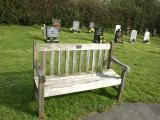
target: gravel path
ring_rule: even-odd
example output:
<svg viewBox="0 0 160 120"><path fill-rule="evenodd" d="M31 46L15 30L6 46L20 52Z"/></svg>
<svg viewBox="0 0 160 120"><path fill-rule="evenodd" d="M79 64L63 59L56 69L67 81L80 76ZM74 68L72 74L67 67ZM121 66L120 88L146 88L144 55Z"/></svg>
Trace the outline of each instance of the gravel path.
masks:
<svg viewBox="0 0 160 120"><path fill-rule="evenodd" d="M130 103L126 103L126 104L119 105L114 107L111 109L107 111L102 113L98 113L91 115L90 115L83 119L81 120L160 120L160 104L148 104L138 103L134 104Z"/></svg>

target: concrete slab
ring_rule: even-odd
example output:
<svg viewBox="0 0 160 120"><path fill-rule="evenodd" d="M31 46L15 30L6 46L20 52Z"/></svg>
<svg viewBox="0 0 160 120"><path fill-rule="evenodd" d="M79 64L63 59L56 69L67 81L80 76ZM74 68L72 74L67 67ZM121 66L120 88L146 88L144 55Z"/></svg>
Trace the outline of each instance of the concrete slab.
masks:
<svg viewBox="0 0 160 120"><path fill-rule="evenodd" d="M126 104L116 106L111 109L107 111L102 113L98 113L90 115L83 119L81 120L160 120L160 104L148 104L138 103L134 104L130 103L126 103Z"/></svg>

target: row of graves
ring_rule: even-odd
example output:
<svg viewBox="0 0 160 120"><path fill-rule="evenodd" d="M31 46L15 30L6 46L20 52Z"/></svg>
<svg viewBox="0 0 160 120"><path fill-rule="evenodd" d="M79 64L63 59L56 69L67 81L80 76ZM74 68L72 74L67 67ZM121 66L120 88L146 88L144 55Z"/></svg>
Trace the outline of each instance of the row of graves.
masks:
<svg viewBox="0 0 160 120"><path fill-rule="evenodd" d="M43 29L43 32L46 42L59 42L58 37L59 39L59 33L61 29L61 24L59 19L53 19L52 21L52 25L50 26L46 26L44 23L44 26L40 29ZM94 38L93 42L96 43L102 43L104 42L104 38L103 33L104 32L103 27L96 26L94 22L90 22L89 25L88 29L88 33L94 33ZM117 43L124 43L123 39L122 38L123 34L122 33L121 25L116 25L115 30L115 35L114 42ZM77 32L75 33L80 33L80 22L78 21L73 21L73 25L70 29L70 31L74 33ZM132 43L136 43L137 35L137 30L132 30L130 34L130 42ZM147 28L144 35L144 43L148 43L148 45L150 41L150 37L151 33L148 30ZM154 28L153 35L156 35L157 30L155 29Z"/></svg>
<svg viewBox="0 0 160 120"><path fill-rule="evenodd" d="M121 25L116 25L115 32L115 40L114 38L115 43L123 43L122 36L122 34ZM137 35L138 31L136 30L131 30L130 37L130 42L132 43L136 43ZM149 44L150 44L150 38L151 34L147 28L144 34L144 37L143 42ZM155 28L153 34L154 35L156 35L157 30Z"/></svg>

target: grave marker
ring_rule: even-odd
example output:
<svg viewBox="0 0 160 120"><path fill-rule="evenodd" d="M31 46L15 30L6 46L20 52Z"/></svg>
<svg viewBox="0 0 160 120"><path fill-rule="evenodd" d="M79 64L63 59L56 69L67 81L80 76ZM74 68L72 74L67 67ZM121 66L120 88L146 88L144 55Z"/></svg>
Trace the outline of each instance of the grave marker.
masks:
<svg viewBox="0 0 160 120"><path fill-rule="evenodd" d="M95 32L95 23L94 22L90 22L89 25L89 33Z"/></svg>
<svg viewBox="0 0 160 120"><path fill-rule="evenodd" d="M153 35L154 37L157 33L157 31L156 27L153 31Z"/></svg>
<svg viewBox="0 0 160 120"><path fill-rule="evenodd" d="M131 43L135 43L136 41L137 35L137 31L136 30L132 30L131 32L130 41Z"/></svg>
<svg viewBox="0 0 160 120"><path fill-rule="evenodd" d="M78 21L73 21L73 25L71 29L72 32L80 32L79 28L80 24L80 22Z"/></svg>
<svg viewBox="0 0 160 120"><path fill-rule="evenodd" d="M44 30L44 36L47 42L58 42L60 41L56 39L59 37L59 30L57 28L53 27L46 26L45 23L43 28Z"/></svg>
<svg viewBox="0 0 160 120"><path fill-rule="evenodd" d="M52 23L53 27L54 27L60 31L61 27L60 21L61 23L60 19L52 19Z"/></svg>
<svg viewBox="0 0 160 120"><path fill-rule="evenodd" d="M121 29L121 25L116 25L115 32L116 35L116 31L119 29Z"/></svg>
<svg viewBox="0 0 160 120"><path fill-rule="evenodd" d="M144 35L144 43L149 43L150 39L150 32L148 31L146 31Z"/></svg>
<svg viewBox="0 0 160 120"><path fill-rule="evenodd" d="M93 42L96 43L102 43L104 38L103 35L103 28L101 27L96 27L95 31L94 38Z"/></svg>

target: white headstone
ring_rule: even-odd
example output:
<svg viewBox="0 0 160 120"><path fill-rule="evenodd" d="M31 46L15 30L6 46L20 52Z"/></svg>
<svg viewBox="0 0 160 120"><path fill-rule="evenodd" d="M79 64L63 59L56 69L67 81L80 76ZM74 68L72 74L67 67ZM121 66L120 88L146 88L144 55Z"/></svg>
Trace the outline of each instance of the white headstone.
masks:
<svg viewBox="0 0 160 120"><path fill-rule="evenodd" d="M150 38L150 32L148 31L146 31L144 35L144 42L149 42Z"/></svg>
<svg viewBox="0 0 160 120"><path fill-rule="evenodd" d="M95 23L94 22L90 22L89 24L89 28L95 28Z"/></svg>
<svg viewBox="0 0 160 120"><path fill-rule="evenodd" d="M79 27L80 23L79 21L73 21L73 25L72 29L76 31L79 31Z"/></svg>
<svg viewBox="0 0 160 120"><path fill-rule="evenodd" d="M131 31L130 42L136 42L137 35L137 31L135 30L133 30Z"/></svg>
<svg viewBox="0 0 160 120"><path fill-rule="evenodd" d="M121 25L116 25L115 32L115 34L117 30L120 29L121 29Z"/></svg>

